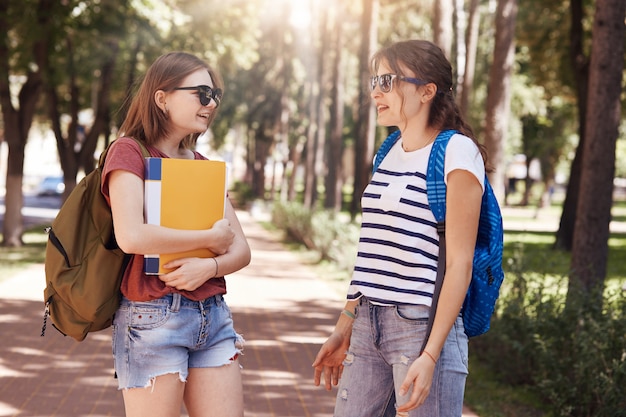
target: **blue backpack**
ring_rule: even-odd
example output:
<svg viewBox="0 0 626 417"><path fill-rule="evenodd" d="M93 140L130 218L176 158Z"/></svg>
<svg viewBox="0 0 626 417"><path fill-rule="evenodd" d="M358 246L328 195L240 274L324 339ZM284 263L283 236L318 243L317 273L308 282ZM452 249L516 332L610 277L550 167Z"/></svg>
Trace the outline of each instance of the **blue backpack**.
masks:
<svg viewBox="0 0 626 417"><path fill-rule="evenodd" d="M503 228L500 207L490 184L485 176L485 189L482 199L477 239L473 260L472 278L461 310L466 335L470 337L481 335L489 330L490 322L504 277L502 266L503 240ZM427 194L429 205L438 223L438 231L440 238L439 264L427 334L423 348L430 333L442 284L445 267L445 237L446 187L444 176L445 151L451 136L458 132L454 130L446 130L439 133L433 144L427 168ZM389 135L380 147L375 157L373 171L374 173L386 155L400 137L400 131L396 131Z"/></svg>

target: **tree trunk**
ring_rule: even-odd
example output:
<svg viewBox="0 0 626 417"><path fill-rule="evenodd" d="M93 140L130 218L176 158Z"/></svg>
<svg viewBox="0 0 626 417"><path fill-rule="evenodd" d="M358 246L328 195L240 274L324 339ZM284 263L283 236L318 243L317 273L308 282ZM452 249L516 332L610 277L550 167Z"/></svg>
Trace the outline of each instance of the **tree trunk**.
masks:
<svg viewBox="0 0 626 417"><path fill-rule="evenodd" d="M312 209L316 204L318 197L317 189L318 181L318 163L323 152L324 132L324 122L325 118L323 102L325 86L324 82L325 78L324 70L325 66L325 47L328 43L329 31L327 28L328 14L328 9L317 3L317 11L321 13L318 26L320 35L319 44L316 44L314 35L311 43L314 47L314 62L310 62L310 87L309 106L310 110L309 115L311 122L307 129L307 136L305 168L305 182L303 204L306 208Z"/></svg>
<svg viewBox="0 0 626 417"><path fill-rule="evenodd" d="M265 187L266 179L265 170L272 143L272 138L267 136L264 134L266 126L260 126L254 130L254 156L252 182L252 186L254 195L262 199L265 199Z"/></svg>
<svg viewBox="0 0 626 417"><path fill-rule="evenodd" d="M614 88L622 85L624 58L626 3L622 0L597 0L592 39L592 47L589 76L589 88L584 155L573 243L570 280L570 290L580 288L584 291L596 296L595 302L601 303L602 291L593 292L602 289L606 274L611 214L616 145L621 118L620 88Z"/></svg>
<svg viewBox="0 0 626 417"><path fill-rule="evenodd" d="M100 71L99 83L96 90L96 95L94 98L95 107L94 112L94 121L87 133L79 155L80 163L86 175L95 169L95 161L94 154L100 137L106 131L109 118L110 108L110 98L118 50L119 52L119 40L108 41L109 49L108 47L109 55L104 57Z"/></svg>
<svg viewBox="0 0 626 417"><path fill-rule="evenodd" d="M22 190L23 178L24 153L25 139L11 138L7 136L8 152L5 203L5 211L3 223L3 237L2 246L15 247L19 247L23 245L22 237L24 231L21 210L23 206L23 194ZM14 129L5 123L6 130L14 130Z"/></svg>
<svg viewBox="0 0 626 417"><path fill-rule="evenodd" d="M324 25L324 30L318 53L318 85L319 93L315 104L317 108L317 115L314 147L315 151L314 164L313 163L314 176L313 187L310 202L306 207L312 210L315 209L319 199L318 186L322 173L325 149L326 145L326 122L327 118L326 101L326 97L328 93L326 54L323 50L323 45L327 45L330 41L330 30ZM325 16L324 21L328 20Z"/></svg>
<svg viewBox="0 0 626 417"><path fill-rule="evenodd" d="M342 199L343 175L342 165L343 147L343 135L344 111L343 62L342 55L344 38L341 14L341 8L339 5L339 12L334 16L335 28L334 56L332 72L331 102L330 106L329 125L329 131L330 135L327 146L327 174L325 178L325 196L324 207L337 212L341 211Z"/></svg>
<svg viewBox="0 0 626 417"><path fill-rule="evenodd" d="M289 158L291 167L290 170L291 170L288 181L287 200L290 201L294 201L296 198L296 186L297 172L301 162L301 157L303 153L306 142L298 140L294 145L290 146L289 151Z"/></svg>
<svg viewBox="0 0 626 417"><path fill-rule="evenodd" d="M379 0L363 0L363 12L361 30L361 44L359 52L359 70L360 78L357 108L358 112L355 128L356 136L354 142L354 153L355 157L353 194L351 199L350 212L353 218L361 211L361 197L369 180L371 173L375 139L375 122L376 118L375 109L370 99L367 87L369 82L370 72L369 64L377 43L377 19L379 8Z"/></svg>
<svg viewBox="0 0 626 417"><path fill-rule="evenodd" d="M433 26L433 42L440 47L448 59L451 59L453 39L453 19L454 5L453 0L439 0L434 1Z"/></svg>
<svg viewBox="0 0 626 417"><path fill-rule="evenodd" d="M495 172L490 175L490 181L499 200L503 202L505 189L504 178L504 143L507 136L510 108L511 86L511 78L515 61L514 39L517 10L517 0L498 0L496 12L496 35L493 60L489 73L489 79L486 114L485 137L485 144L488 150L491 164L495 167Z"/></svg>
<svg viewBox="0 0 626 417"><path fill-rule="evenodd" d="M3 225L3 246L22 246L23 220L21 212L23 204L23 194L22 189L23 183L24 151L42 86L40 71L27 73L27 78L18 95L19 110L14 108L11 98L9 75L11 58L9 50L9 34L11 27L8 19L8 2L4 1L0 3L0 104L4 128L4 137L8 147L5 210ZM47 36L42 36L34 42L33 51L36 57L47 53ZM38 22L44 35L47 27L45 11L39 10ZM49 6L50 2L44 2L43 6Z"/></svg>
<svg viewBox="0 0 626 417"><path fill-rule="evenodd" d="M456 95L462 94L466 58L467 54L465 38L467 30L467 14L464 6L465 4L465 0L453 0L453 25L452 27L454 40L453 45L455 46L451 55L455 57L456 65Z"/></svg>
<svg viewBox="0 0 626 417"><path fill-rule="evenodd" d="M317 114L318 110L317 101L319 94L317 86L317 81L312 74L307 86L309 101L309 112L308 116L311 121L307 127L307 131L305 149L304 181L303 200L304 207L312 207L316 185L316 175L315 171L316 157L316 148L317 128L315 125L318 119Z"/></svg>
<svg viewBox="0 0 626 417"><path fill-rule="evenodd" d="M133 48L130 55L130 59L127 65L128 71L126 75L126 95L122 103L121 107L117 113L116 125L120 127L126 117L133 91L133 86L135 85L137 77L137 68L140 54L144 46L142 40L139 38Z"/></svg>
<svg viewBox="0 0 626 417"><path fill-rule="evenodd" d="M6 188L5 199L5 211L3 225L3 246L21 246L23 229L21 213L22 201L22 179L24 148L25 144L20 131L19 114L12 104L9 78L10 70L10 58L8 33L10 26L8 19L8 1L0 1L0 107L2 114L4 129L3 135L8 147ZM21 159L18 151L21 147Z"/></svg>
<svg viewBox="0 0 626 417"><path fill-rule="evenodd" d="M570 174L561 216L559 228L556 233L554 247L560 249L568 251L572 249L579 194L580 180L586 137L586 121L588 86L589 70L589 58L584 54L583 41L583 25L584 13L583 0L571 0L571 23L570 35L571 47L570 56L573 69L576 89L579 124L579 143L570 170Z"/></svg>
<svg viewBox="0 0 626 417"><path fill-rule="evenodd" d="M49 62L49 55L41 56L38 63L45 76L46 81L44 87L48 116L51 123L51 127L56 139L57 150L64 179L65 187L63 195L64 200L69 194L76 184L77 175L79 166L75 151L77 144L78 121L79 105L78 90L75 71L73 46L71 40L67 38L66 45L66 50L68 66L65 70L68 73L69 83L68 89L70 97L69 111L70 121L67 133L64 137L61 125L61 118L59 98L56 88L52 81L58 78L56 74L57 68Z"/></svg>
<svg viewBox="0 0 626 417"><path fill-rule="evenodd" d="M466 52L465 69L463 79L463 83L460 96L460 108L463 118L467 121L469 114L469 106L475 71L479 29L480 19L479 4L479 0L471 0L468 13L468 22L466 34Z"/></svg>

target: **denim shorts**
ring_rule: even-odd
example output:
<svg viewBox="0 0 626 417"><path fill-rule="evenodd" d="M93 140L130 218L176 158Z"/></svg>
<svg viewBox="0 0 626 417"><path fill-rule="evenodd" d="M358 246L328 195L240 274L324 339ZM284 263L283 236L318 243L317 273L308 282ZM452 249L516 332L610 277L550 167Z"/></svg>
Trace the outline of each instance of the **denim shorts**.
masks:
<svg viewBox="0 0 626 417"><path fill-rule="evenodd" d="M146 302L136 302L123 298L113 321L113 340L112 344L115 369L118 380L119 389L150 387L155 377L178 372L181 381L186 381L189 368L199 368L218 367L231 363L241 351L244 341L234 330L231 312L220 294L201 301L192 301L178 294L171 294L159 299Z"/></svg>
<svg viewBox="0 0 626 417"><path fill-rule="evenodd" d="M411 389L403 398L397 397L397 393L408 371L409 367L418 356L427 328L430 307L421 305L382 306L373 304L362 296L357 308L349 348L343 364L344 368L339 384L334 417L396 417L395 404L403 404L410 398ZM468 339L464 332L462 318L458 317L447 338L434 371L432 384L429 395L423 405L403 415L413 417L461 417L462 411L465 383L468 372Z"/></svg>

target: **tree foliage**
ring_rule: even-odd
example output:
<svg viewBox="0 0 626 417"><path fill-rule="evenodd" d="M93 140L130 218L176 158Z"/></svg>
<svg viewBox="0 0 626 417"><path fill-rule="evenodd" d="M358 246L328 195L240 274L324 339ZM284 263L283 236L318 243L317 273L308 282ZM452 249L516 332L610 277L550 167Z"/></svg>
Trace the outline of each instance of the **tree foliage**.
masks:
<svg viewBox="0 0 626 417"><path fill-rule="evenodd" d="M585 96L584 76L590 50L594 0L547 2L532 0L518 3L516 23L505 21L500 32L515 33L513 60L505 53L496 53L496 23L492 15L512 0L425 2L405 0L320 1L258 0L0 0L4 45L2 108L5 141L10 148L5 233L16 245L19 241L23 155L19 156L28 136L27 110L32 109L32 119L45 124L56 133L61 161L69 191L80 172L92 169L97 151L114 138L123 115L125 102L148 65L159 55L170 50L185 50L198 54L219 70L225 82L225 94L218 119L201 145L219 152L237 167L237 180L248 183L256 198L300 200L311 208L321 205L337 210L348 205L353 215L357 214L361 191L367 183L374 149L386 134L386 129L376 129L367 86L370 54L380 46L403 38L450 39L450 58L458 73L460 102L479 139L488 142L501 176L507 157L520 152L540 158L547 187L577 132L575 121L581 113L581 101ZM488 97L499 91L511 107L510 113L488 111ZM452 20L437 17L437 6L455 7ZM501 85L487 88L496 78L505 80ZM506 62L507 78L497 75ZM494 119L503 125L493 133ZM87 137L81 138L81 125L85 125ZM462 44L472 38L475 46ZM7 223L16 229L6 231Z"/></svg>

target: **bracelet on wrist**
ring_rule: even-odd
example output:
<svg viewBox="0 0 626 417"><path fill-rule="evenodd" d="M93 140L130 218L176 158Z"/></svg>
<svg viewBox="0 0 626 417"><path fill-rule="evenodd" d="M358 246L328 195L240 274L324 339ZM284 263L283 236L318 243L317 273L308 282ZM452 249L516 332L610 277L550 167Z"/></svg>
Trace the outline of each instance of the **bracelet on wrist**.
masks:
<svg viewBox="0 0 626 417"><path fill-rule="evenodd" d="M216 257L211 258L214 260L215 264L215 273L213 277L214 278L216 278L218 275L218 268L219 270L218 262L216 258Z"/></svg>
<svg viewBox="0 0 626 417"><path fill-rule="evenodd" d="M354 320L356 317L354 313L346 309L345 308L342 312L342 314L343 314Z"/></svg>
<svg viewBox="0 0 626 417"><path fill-rule="evenodd" d="M427 351L425 350L421 353L426 354L435 364L437 363L436 359Z"/></svg>

